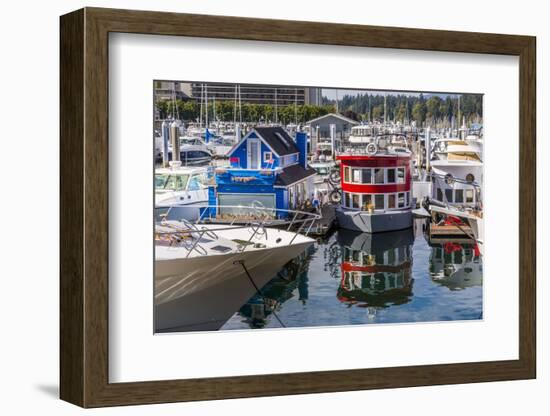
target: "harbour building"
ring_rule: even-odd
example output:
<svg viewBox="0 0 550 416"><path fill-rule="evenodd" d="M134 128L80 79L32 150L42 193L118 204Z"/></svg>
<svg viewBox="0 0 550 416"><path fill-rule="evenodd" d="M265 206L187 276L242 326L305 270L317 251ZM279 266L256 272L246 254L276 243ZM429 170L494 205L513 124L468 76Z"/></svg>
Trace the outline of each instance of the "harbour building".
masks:
<svg viewBox="0 0 550 416"><path fill-rule="evenodd" d="M217 216L238 216L251 210L238 207L248 207L269 208L274 217L282 218L287 216L287 211L301 208L307 200L313 198L315 170L307 165L307 135L302 132L296 132L296 142L282 127L256 127L248 132L229 152L230 168L217 168L215 174L215 183L209 187L209 205L215 207Z"/></svg>

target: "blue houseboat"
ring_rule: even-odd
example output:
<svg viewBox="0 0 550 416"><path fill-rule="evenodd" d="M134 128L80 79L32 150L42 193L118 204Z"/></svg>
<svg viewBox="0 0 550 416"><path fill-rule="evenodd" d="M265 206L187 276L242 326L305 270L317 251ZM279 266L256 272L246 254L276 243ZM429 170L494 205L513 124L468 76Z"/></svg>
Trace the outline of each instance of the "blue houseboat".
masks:
<svg viewBox="0 0 550 416"><path fill-rule="evenodd" d="M289 214L285 211L303 208L305 201L313 199L314 187L313 179L316 172L307 165L307 135L302 132L296 132L296 142L282 127L256 127L247 133L229 152L230 167L216 169L215 182L209 189L209 205L217 207L214 214L220 216L243 215L251 209L242 210L234 207L263 207L272 209L263 212L272 213L274 217L283 218Z"/></svg>

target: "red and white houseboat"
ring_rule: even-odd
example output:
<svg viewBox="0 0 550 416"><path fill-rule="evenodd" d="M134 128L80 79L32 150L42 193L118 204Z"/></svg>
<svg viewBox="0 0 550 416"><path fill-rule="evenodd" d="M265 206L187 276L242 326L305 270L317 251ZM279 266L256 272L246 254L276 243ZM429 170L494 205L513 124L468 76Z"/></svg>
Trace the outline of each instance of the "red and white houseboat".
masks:
<svg viewBox="0 0 550 416"><path fill-rule="evenodd" d="M411 164L411 153L406 147L393 144L390 137L378 136L365 146L350 148L339 154L342 194L342 204L336 209L337 219L340 227L358 231L371 233L392 231L406 229L412 226Z"/></svg>

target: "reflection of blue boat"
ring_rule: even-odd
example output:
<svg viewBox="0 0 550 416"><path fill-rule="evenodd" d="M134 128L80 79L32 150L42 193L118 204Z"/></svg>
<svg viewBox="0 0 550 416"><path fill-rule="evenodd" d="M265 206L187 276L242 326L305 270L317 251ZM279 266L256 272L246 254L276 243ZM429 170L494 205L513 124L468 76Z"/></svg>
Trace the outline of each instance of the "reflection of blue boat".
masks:
<svg viewBox="0 0 550 416"><path fill-rule="evenodd" d="M432 245L432 252L430 258L430 274L433 281L447 287L451 290L461 290L470 287L482 285L482 264L480 252L476 245L472 243L447 242L442 244Z"/></svg>
<svg viewBox="0 0 550 416"><path fill-rule="evenodd" d="M340 285L337 292L337 296L340 301L349 305L355 305L363 307L379 307L384 308L409 302L413 294L412 289L413 280L411 276L412 260L412 246L415 239L411 228L406 230L375 234L365 233L359 233L347 230L340 230L337 238L343 249L341 269L342 273Z"/></svg>
<svg viewBox="0 0 550 416"><path fill-rule="evenodd" d="M285 302L295 296L295 290L298 290L299 300L305 303L308 297L308 271L309 259L313 250L313 245L301 255L286 264L276 277L269 282L261 289L261 293L258 292L243 305L238 312L240 316L244 317L246 322L250 328L262 328L267 325L270 315L275 314Z"/></svg>

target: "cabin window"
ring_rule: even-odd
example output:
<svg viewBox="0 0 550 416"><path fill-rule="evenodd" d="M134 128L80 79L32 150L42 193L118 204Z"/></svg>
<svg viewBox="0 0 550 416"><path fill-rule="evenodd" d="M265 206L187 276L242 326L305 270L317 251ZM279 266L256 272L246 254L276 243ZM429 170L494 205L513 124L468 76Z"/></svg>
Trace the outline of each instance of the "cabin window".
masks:
<svg viewBox="0 0 550 416"><path fill-rule="evenodd" d="M383 184L384 182L384 169L379 168L375 168L374 170L375 182L377 184Z"/></svg>
<svg viewBox="0 0 550 416"><path fill-rule="evenodd" d="M371 169L363 169L362 172L362 183L364 184L368 184L372 183L372 173Z"/></svg>
<svg viewBox="0 0 550 416"><path fill-rule="evenodd" d="M407 207L410 206L410 192L406 192L406 205Z"/></svg>
<svg viewBox="0 0 550 416"><path fill-rule="evenodd" d="M360 201L359 203L360 195L358 194L352 194L352 200L353 208L359 209L360 207Z"/></svg>
<svg viewBox="0 0 550 416"><path fill-rule="evenodd" d="M375 196L375 209L384 209L384 194L378 194L376 195Z"/></svg>
<svg viewBox="0 0 550 416"><path fill-rule="evenodd" d="M189 176L190 175L175 175L159 174L155 174L155 185L156 189L173 190L171 191L181 190L185 189Z"/></svg>
<svg viewBox="0 0 550 416"><path fill-rule="evenodd" d="M443 201L443 194L441 188L437 188L437 200L442 201Z"/></svg>
<svg viewBox="0 0 550 416"><path fill-rule="evenodd" d="M345 166L344 169L344 182L350 182L350 168L349 166Z"/></svg>
<svg viewBox="0 0 550 416"><path fill-rule="evenodd" d="M451 189L445 189L445 195L446 201L452 203L453 201L453 190Z"/></svg>
<svg viewBox="0 0 550 416"><path fill-rule="evenodd" d="M388 197L388 208L391 209L395 208L396 206L396 198L395 194L389 194Z"/></svg>
<svg viewBox="0 0 550 416"><path fill-rule="evenodd" d="M459 189L455 190L455 202L458 203L463 203L464 201L464 192L462 189Z"/></svg>
<svg viewBox="0 0 550 416"><path fill-rule="evenodd" d="M405 183L405 168L397 168L397 183Z"/></svg>
<svg viewBox="0 0 550 416"><path fill-rule="evenodd" d="M401 208L405 207L405 193L399 193L398 196L398 207Z"/></svg>
<svg viewBox="0 0 550 416"><path fill-rule="evenodd" d="M200 190L205 188L203 181L203 178L199 175L193 175L189 183L188 190L193 191L195 191Z"/></svg>
<svg viewBox="0 0 550 416"><path fill-rule="evenodd" d="M359 169L352 169L352 182L355 183L361 183L361 170Z"/></svg>
<svg viewBox="0 0 550 416"><path fill-rule="evenodd" d="M273 158L273 156L272 152L269 152L267 151L263 153L263 156L264 162L269 163L271 163Z"/></svg>
<svg viewBox="0 0 550 416"><path fill-rule="evenodd" d="M470 183L474 182L475 178L473 174L470 173L466 175L466 181Z"/></svg>
<svg viewBox="0 0 550 416"><path fill-rule="evenodd" d="M387 182L390 183L394 183L396 182L396 178L395 169L392 168L387 170Z"/></svg>
<svg viewBox="0 0 550 416"><path fill-rule="evenodd" d="M362 209L366 211L367 210L370 208L368 207L372 205L372 196L369 194L364 194L363 197L363 202Z"/></svg>
<svg viewBox="0 0 550 416"><path fill-rule="evenodd" d="M469 203L473 203L474 201L474 191L472 190L466 190L466 202Z"/></svg>
<svg viewBox="0 0 550 416"><path fill-rule="evenodd" d="M344 192L344 206L349 207L351 207L350 200L350 194L346 192Z"/></svg>

